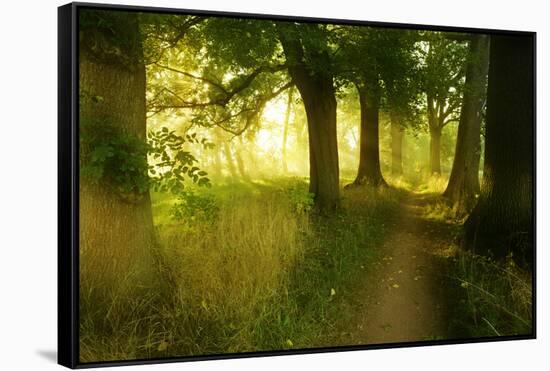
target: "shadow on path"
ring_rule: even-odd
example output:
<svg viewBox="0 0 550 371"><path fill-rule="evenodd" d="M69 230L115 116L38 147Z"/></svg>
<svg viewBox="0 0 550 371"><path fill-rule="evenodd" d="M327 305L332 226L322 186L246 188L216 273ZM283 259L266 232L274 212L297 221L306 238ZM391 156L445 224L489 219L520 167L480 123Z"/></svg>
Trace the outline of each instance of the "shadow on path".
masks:
<svg viewBox="0 0 550 371"><path fill-rule="evenodd" d="M450 297L448 287L450 283L445 274L447 272L448 258L444 253L453 242L453 224L424 219L425 207L437 201L437 195L408 193L401 199L399 211L380 249L381 254L373 269L367 273L357 295L358 299L358 311L357 318L345 333L347 344L375 344L447 339L458 337L452 332L451 315L456 298Z"/></svg>

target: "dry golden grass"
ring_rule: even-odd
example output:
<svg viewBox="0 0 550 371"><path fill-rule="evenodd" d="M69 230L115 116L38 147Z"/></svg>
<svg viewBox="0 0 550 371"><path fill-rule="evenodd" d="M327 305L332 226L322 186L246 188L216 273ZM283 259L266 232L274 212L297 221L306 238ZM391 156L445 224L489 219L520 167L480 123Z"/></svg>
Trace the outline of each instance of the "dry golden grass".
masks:
<svg viewBox="0 0 550 371"><path fill-rule="evenodd" d="M120 277L116 286L102 281L103 275L81 282L81 361L88 361L174 355L257 350L258 326L266 317L282 311L281 306L286 306L290 276L303 258L309 226L308 214L296 212L284 190L273 190L236 196L232 195L219 203L219 210L211 219L191 218L161 226L158 231L158 246L153 247L157 259L144 263L157 266L159 281L154 289L135 290L131 273L126 277ZM87 258L82 261L88 272L94 271L101 262ZM284 342L273 346L280 349Z"/></svg>
<svg viewBox="0 0 550 371"><path fill-rule="evenodd" d="M198 223L190 228L180 228L176 225L168 227L161 235L161 244L164 248L165 260L176 286L177 305L204 318L224 318L229 326L241 330L238 343L241 347L245 342L253 350L251 335L246 333L247 324L277 296L288 283L290 273L296 264L300 262L304 253L303 235L308 229L307 216L293 214L289 202L280 193L268 193L246 199L234 198L223 204L215 221L208 223Z"/></svg>

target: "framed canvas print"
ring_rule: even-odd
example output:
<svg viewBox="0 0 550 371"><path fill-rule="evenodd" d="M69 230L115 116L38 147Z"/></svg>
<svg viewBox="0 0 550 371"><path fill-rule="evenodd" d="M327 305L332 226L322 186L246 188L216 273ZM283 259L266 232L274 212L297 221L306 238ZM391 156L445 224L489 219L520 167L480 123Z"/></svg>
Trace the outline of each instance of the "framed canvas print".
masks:
<svg viewBox="0 0 550 371"><path fill-rule="evenodd" d="M535 338L535 33L528 32L156 8L72 3L59 8L59 363L71 368L86 367L522 339Z"/></svg>

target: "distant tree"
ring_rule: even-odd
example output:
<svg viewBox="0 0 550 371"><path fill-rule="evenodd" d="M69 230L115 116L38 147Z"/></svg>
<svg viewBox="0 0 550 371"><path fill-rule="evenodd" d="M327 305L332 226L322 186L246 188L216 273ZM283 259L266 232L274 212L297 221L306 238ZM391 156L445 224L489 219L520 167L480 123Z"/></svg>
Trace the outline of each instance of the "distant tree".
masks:
<svg viewBox="0 0 550 371"><path fill-rule="evenodd" d="M533 110L534 88L533 84L534 72L534 37L523 35L492 35L491 40L487 100L487 112L484 172L479 200L465 225L465 241L467 246L477 253L499 258L511 255L515 262L524 267L531 267L533 256L533 174L534 114Z"/></svg>
<svg viewBox="0 0 550 371"><path fill-rule="evenodd" d="M464 90L461 107L455 153L451 174L444 196L450 199L459 213L467 213L475 204L476 198L479 192L479 168L481 147L480 138L481 130L482 112L486 97L487 74L489 65L489 36L478 34L471 36L467 61Z"/></svg>
<svg viewBox="0 0 550 371"><path fill-rule="evenodd" d="M404 133L407 128L416 130L420 121L420 113L418 108L420 105L421 83L419 70L420 66L418 45L419 35L417 31L403 30L384 30L387 35L386 43L389 47L383 48L384 52L380 58L381 72L384 88L383 110L387 112L390 119L391 149L391 170L393 175L403 175L403 157L402 153Z"/></svg>
<svg viewBox="0 0 550 371"><path fill-rule="evenodd" d="M402 132L406 120L411 114L414 99L416 95L412 81L414 74L416 61L413 55L415 39L414 33L408 31L358 27L349 27L340 30L341 64L345 67L341 68L340 78L350 82L356 87L359 96L361 117L359 147L359 165L356 178L352 184L356 186L362 185L385 186L386 182L382 175L380 164L379 131L380 119L380 111L385 110L389 112L394 126L392 142L394 168L396 172L402 171L401 158Z"/></svg>
<svg viewBox="0 0 550 371"><path fill-rule="evenodd" d="M441 138L443 128L450 123L458 121L465 70L464 63L466 52L466 48L463 41L458 41L446 34L430 32L423 35L424 51L424 65L422 70L423 82L423 89L426 95L426 109L430 139L430 173L437 175L441 173Z"/></svg>
<svg viewBox="0 0 550 371"><path fill-rule="evenodd" d="M282 164L283 172L286 173L288 172L287 155L287 143L289 127L291 111L293 105L294 89L290 88L288 91L287 102L284 121L283 126L282 153Z"/></svg>
<svg viewBox="0 0 550 371"><path fill-rule="evenodd" d="M368 27L346 27L339 30L340 35L341 62L344 67L341 76L344 80L350 83L356 88L359 100L360 114L359 147L359 163L356 177L352 184L346 186L360 186L364 185L375 186L386 186L387 184L382 175L380 165L379 130L380 110L383 91L382 84L381 69L384 68L380 63L379 57L383 47L390 47L385 42L383 32L378 29Z"/></svg>

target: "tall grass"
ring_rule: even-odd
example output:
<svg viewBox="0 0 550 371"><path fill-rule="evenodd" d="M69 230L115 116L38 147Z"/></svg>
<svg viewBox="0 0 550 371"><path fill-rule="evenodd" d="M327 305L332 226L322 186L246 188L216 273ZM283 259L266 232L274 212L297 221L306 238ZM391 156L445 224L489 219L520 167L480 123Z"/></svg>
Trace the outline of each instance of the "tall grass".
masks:
<svg viewBox="0 0 550 371"><path fill-rule="evenodd" d="M463 225L468 216L459 213L444 200L440 197L435 197L423 208L423 218L444 225L451 226L447 231L450 245L445 256L454 258L449 266L449 289L457 304L453 313L453 331L466 338L520 335L530 334L532 330L532 300L533 296L531 274L518 268L511 259L504 261L496 261L472 253L464 249L462 245L463 237Z"/></svg>
<svg viewBox="0 0 550 371"><path fill-rule="evenodd" d="M468 336L477 337L515 335L524 335L532 333L532 284L530 274L519 269L511 260L505 263L495 262L482 257L463 252L458 259L456 269L456 279L464 293L461 303L462 317L461 323L469 332Z"/></svg>
<svg viewBox="0 0 550 371"><path fill-rule="evenodd" d="M81 296L81 361L130 359L342 345L344 341L336 331L354 315L354 282L375 255L387 222L395 207L394 197L389 191L355 190L344 192L343 208L331 217L315 215L310 209L311 198L305 182L287 180L258 186L244 191L237 185L212 190L216 205L206 216L199 214L176 221L164 215L178 202L162 199L154 209L156 220L163 223L157 227L159 245L155 247L157 259L150 262L160 274L155 290L143 289L138 297L121 291L111 302L94 303L93 296Z"/></svg>
<svg viewBox="0 0 550 371"><path fill-rule="evenodd" d="M233 198L223 204L216 219L196 223L184 233L177 225L169 227L161 237L161 243L165 250L166 262L172 274L175 292L175 316L183 318L195 327L173 334L186 353L256 350L254 339L255 327L275 299L280 299L289 280L289 275L295 265L301 263L304 253L303 234L308 232L307 218L303 215L293 215L288 200L277 192L247 198ZM171 331L178 328L176 323L168 322L165 331Z"/></svg>

